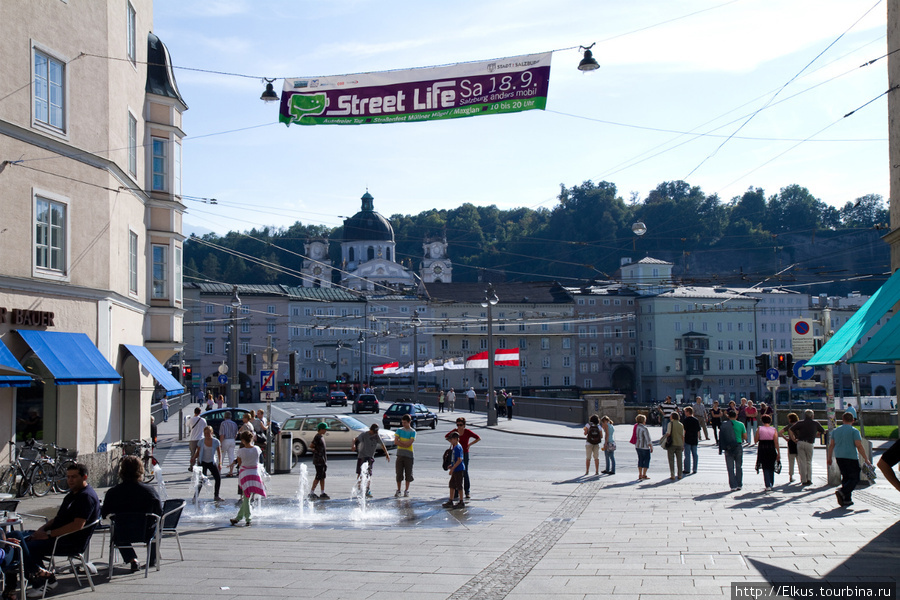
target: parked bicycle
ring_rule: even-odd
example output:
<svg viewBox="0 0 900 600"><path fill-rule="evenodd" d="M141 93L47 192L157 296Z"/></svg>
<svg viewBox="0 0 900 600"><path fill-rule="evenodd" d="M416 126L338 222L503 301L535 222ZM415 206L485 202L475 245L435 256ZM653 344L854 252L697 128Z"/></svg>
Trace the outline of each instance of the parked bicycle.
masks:
<svg viewBox="0 0 900 600"><path fill-rule="evenodd" d="M56 492L65 493L69 491L68 483L66 478L66 474L70 467L76 464L77 450L69 450L51 443L49 447L55 451L55 465L54 488Z"/></svg>
<svg viewBox="0 0 900 600"><path fill-rule="evenodd" d="M0 478L0 493L11 493L15 490L16 495L20 497L30 494L40 497L44 496L54 489L56 472L56 464L47 454L47 446L29 439L21 450L14 442L10 442L11 451L13 462Z"/></svg>
<svg viewBox="0 0 900 600"><path fill-rule="evenodd" d="M154 457L152 451L154 446L153 441L136 439L121 442L113 444L113 446L123 448L123 456L135 456L141 459L144 469L144 477L143 481L146 483L152 482L156 475L154 467L159 464L158 460Z"/></svg>

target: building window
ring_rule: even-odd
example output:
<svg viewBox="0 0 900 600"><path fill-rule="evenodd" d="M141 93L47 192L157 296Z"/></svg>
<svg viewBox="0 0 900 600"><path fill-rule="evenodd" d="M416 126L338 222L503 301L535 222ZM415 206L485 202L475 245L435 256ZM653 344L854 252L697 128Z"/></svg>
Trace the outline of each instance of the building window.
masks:
<svg viewBox="0 0 900 600"><path fill-rule="evenodd" d="M207 322L205 326L206 327L205 331L207 332L205 333L215 333L214 329L215 325L211 322Z"/></svg>
<svg viewBox="0 0 900 600"><path fill-rule="evenodd" d="M177 246L174 248L174 272L175 294L175 300L178 304L182 302L183 290L182 252L182 248Z"/></svg>
<svg viewBox="0 0 900 600"><path fill-rule="evenodd" d="M35 208L35 267L44 270L53 271L59 274L65 274L66 268L67 222L66 205L43 198L37 196Z"/></svg>
<svg viewBox="0 0 900 600"><path fill-rule="evenodd" d="M151 189L154 191L167 191L167 146L168 140L162 138L152 137L152 176Z"/></svg>
<svg viewBox="0 0 900 600"><path fill-rule="evenodd" d="M214 354L214 342L208 341L205 344L205 354L210 355Z"/></svg>
<svg viewBox="0 0 900 600"><path fill-rule="evenodd" d="M271 323L267 323L267 332L268 334L272 334L276 333L276 325L277 324L269 322Z"/></svg>
<svg viewBox="0 0 900 600"><path fill-rule="evenodd" d="M215 306L211 304L206 304L205 307L204 312L208 314L213 314L215 311Z"/></svg>
<svg viewBox="0 0 900 600"><path fill-rule="evenodd" d="M242 341L240 344L240 354L245 355L249 354L250 352L250 343L246 341Z"/></svg>
<svg viewBox="0 0 900 600"><path fill-rule="evenodd" d="M133 294L138 294L138 233L131 231L129 233L129 260L128 264L129 274L129 292Z"/></svg>
<svg viewBox="0 0 900 600"><path fill-rule="evenodd" d="M592 383L592 379L588 378L587 378L585 379L584 380L584 387L587 388L591 388L593 384Z"/></svg>
<svg viewBox="0 0 900 600"><path fill-rule="evenodd" d="M568 376L564 376L563 379L563 385L568 386L572 385L571 384L571 378Z"/></svg>
<svg viewBox="0 0 900 600"><path fill-rule="evenodd" d="M168 247L164 245L152 245L152 298L157 299L164 299L168 298Z"/></svg>
<svg viewBox="0 0 900 600"><path fill-rule="evenodd" d="M542 385L548 388L551 384L551 380L549 376L546 376L542 377Z"/></svg>
<svg viewBox="0 0 900 600"><path fill-rule="evenodd" d="M546 337L542 337L541 340L541 349L544 350L549 350L550 348L550 339Z"/></svg>
<svg viewBox="0 0 900 600"><path fill-rule="evenodd" d="M480 349L483 350L487 350L488 348L488 342L486 338L482 338L481 340L480 338Z"/></svg>
<svg viewBox="0 0 900 600"><path fill-rule="evenodd" d="M241 333L246 334L250 333L251 326L249 322L243 321L241 323Z"/></svg>
<svg viewBox="0 0 900 600"><path fill-rule="evenodd" d="M427 356L428 352L427 351L427 344L425 343L420 343L418 347L418 355L419 357L423 357Z"/></svg>
<svg viewBox="0 0 900 600"><path fill-rule="evenodd" d="M410 344L408 343L401 343L400 346L400 355L403 356L409 356L410 352Z"/></svg>
<svg viewBox="0 0 900 600"><path fill-rule="evenodd" d="M497 347L500 349L506 349L507 347L507 339L505 338L499 338Z"/></svg>
<svg viewBox="0 0 900 600"><path fill-rule="evenodd" d="M567 355L563 355L563 367L570 367L571 365L571 357Z"/></svg>
<svg viewBox="0 0 900 600"><path fill-rule="evenodd" d="M571 338L567 337L562 339L562 348L565 349L571 349Z"/></svg>
<svg viewBox="0 0 900 600"><path fill-rule="evenodd" d="M445 339L441 339L440 342L440 350L445 351L449 350L449 340Z"/></svg>
<svg viewBox="0 0 900 600"><path fill-rule="evenodd" d="M469 341L468 339L465 339L461 340L461 350L469 350Z"/></svg>
<svg viewBox="0 0 900 600"><path fill-rule="evenodd" d="M128 116L128 170L133 176L137 176L137 120L129 111Z"/></svg>
<svg viewBox="0 0 900 600"><path fill-rule="evenodd" d="M550 357L544 356L546 357L542 357L542 368L550 368L551 365L551 361Z"/></svg>
<svg viewBox="0 0 900 600"><path fill-rule="evenodd" d="M242 304L241 309L241 314L250 314L250 308L248 305Z"/></svg>
<svg viewBox="0 0 900 600"><path fill-rule="evenodd" d="M174 146L173 161L174 159L173 170L173 194L180 196L182 195L182 147L180 143L176 142L175 141Z"/></svg>
<svg viewBox="0 0 900 600"><path fill-rule="evenodd" d="M136 60L136 12L130 1L126 5L126 53L129 60L135 65Z"/></svg>
<svg viewBox="0 0 900 600"><path fill-rule="evenodd" d="M35 121L48 125L61 131L65 130L65 64L40 51L35 48L34 53L34 117Z"/></svg>

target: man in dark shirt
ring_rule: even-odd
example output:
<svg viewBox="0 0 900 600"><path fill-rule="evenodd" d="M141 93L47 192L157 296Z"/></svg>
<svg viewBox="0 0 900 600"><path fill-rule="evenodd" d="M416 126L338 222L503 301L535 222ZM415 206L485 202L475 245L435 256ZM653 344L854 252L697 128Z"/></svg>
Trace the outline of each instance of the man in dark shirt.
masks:
<svg viewBox="0 0 900 600"><path fill-rule="evenodd" d="M668 425L671 420L671 414L678 411L677 405L672 400L671 396L666 396L666 397L663 403L658 406L659 410L662 416L662 434L664 438L667 431Z"/></svg>
<svg viewBox="0 0 900 600"><path fill-rule="evenodd" d="M689 406L684 408L685 416L683 420L684 432L684 474L697 474L698 458L697 448L699 443L699 436L701 429L700 421L694 415L694 409Z"/></svg>
<svg viewBox="0 0 900 600"><path fill-rule="evenodd" d="M812 485L811 476L814 443L817 436L824 435L825 431L821 425L814 418L815 414L813 410L807 409L804 414L805 418L791 426L790 430L795 436L797 440L798 459L798 467L802 486L807 486Z"/></svg>
<svg viewBox="0 0 900 600"><path fill-rule="evenodd" d="M148 485L141 482L144 472L141 460L135 456L124 456L121 461L119 473L122 482L108 490L104 499L101 513L104 518L117 513L151 513L162 516L163 512L159 498L155 490ZM139 568L137 556L133 548L129 547L120 547L119 551L125 562L130 564L132 572L136 572ZM148 529L144 541L153 536L153 522L148 522ZM151 548L150 559L151 565L155 563L155 546Z"/></svg>
<svg viewBox="0 0 900 600"><path fill-rule="evenodd" d="M463 451L463 461L465 466L463 480L464 478L464 491L466 500L470 498L469 458L470 447L482 440L479 436L467 428L465 418L459 417L456 421L457 428L452 430L445 435L445 439L449 441L454 432L458 433L460 438L458 442L462 445Z"/></svg>
<svg viewBox="0 0 900 600"><path fill-rule="evenodd" d="M54 539L63 535L84 530L83 534L71 535L60 541L57 549L57 553L80 552L93 528L85 528L100 518L100 501L95 491L87 482L88 470L85 465L74 463L67 470L66 475L69 492L64 498L55 517L37 530L21 532L11 532L10 536L23 540L25 573L36 589L48 582L49 587L55 587L55 577L41 567L41 561L52 553L54 545Z"/></svg>

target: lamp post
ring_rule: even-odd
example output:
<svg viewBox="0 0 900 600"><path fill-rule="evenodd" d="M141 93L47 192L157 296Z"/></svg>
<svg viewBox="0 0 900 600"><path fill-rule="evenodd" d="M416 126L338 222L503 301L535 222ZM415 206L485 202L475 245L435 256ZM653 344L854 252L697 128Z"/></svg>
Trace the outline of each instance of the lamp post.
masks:
<svg viewBox="0 0 900 600"><path fill-rule="evenodd" d="M361 331L358 336L357 343L359 346L359 379L360 393L365 389L365 382L364 380L367 376L364 363L364 356L366 341L365 331Z"/></svg>
<svg viewBox="0 0 900 600"><path fill-rule="evenodd" d="M341 365L340 360L340 351L345 348L343 341L339 341L336 347L335 380L336 383L339 383L340 375L340 369Z"/></svg>
<svg viewBox="0 0 900 600"><path fill-rule="evenodd" d="M237 315L242 303L238 295L238 286L234 284L231 302L232 311L231 312L231 363L230 370L232 377L230 384L231 393L229 397L229 408L237 408L239 403L239 394L240 382L238 368L238 352Z"/></svg>
<svg viewBox="0 0 900 600"><path fill-rule="evenodd" d="M413 346L413 355L414 383L413 402L418 404L419 398L418 361L418 355L417 336L418 326L422 323L420 322L418 309L415 309L411 321L413 328L414 339Z"/></svg>
<svg viewBox="0 0 900 600"><path fill-rule="evenodd" d="M492 397L494 393L494 382L493 378L494 358L494 352L492 330L492 307L496 305L499 301L492 284L488 284L481 306L487 308L488 348L488 361L487 365L488 377L487 404L487 422L488 426L497 426L497 411L496 402Z"/></svg>

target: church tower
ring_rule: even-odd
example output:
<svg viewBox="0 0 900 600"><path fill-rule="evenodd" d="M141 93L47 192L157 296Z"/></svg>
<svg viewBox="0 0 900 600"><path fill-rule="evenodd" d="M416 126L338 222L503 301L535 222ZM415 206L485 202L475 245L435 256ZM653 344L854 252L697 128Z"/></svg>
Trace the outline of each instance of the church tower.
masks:
<svg viewBox="0 0 900 600"><path fill-rule="evenodd" d="M303 260L301 270L303 274L302 283L303 287L322 288L332 288L332 263L329 257L329 239L322 237L308 239L304 246L304 252L306 256Z"/></svg>
<svg viewBox="0 0 900 600"><path fill-rule="evenodd" d="M440 239L426 239L423 245L424 255L424 259L421 265L420 276L425 283L452 283L452 263L447 256L447 242L445 237Z"/></svg>

